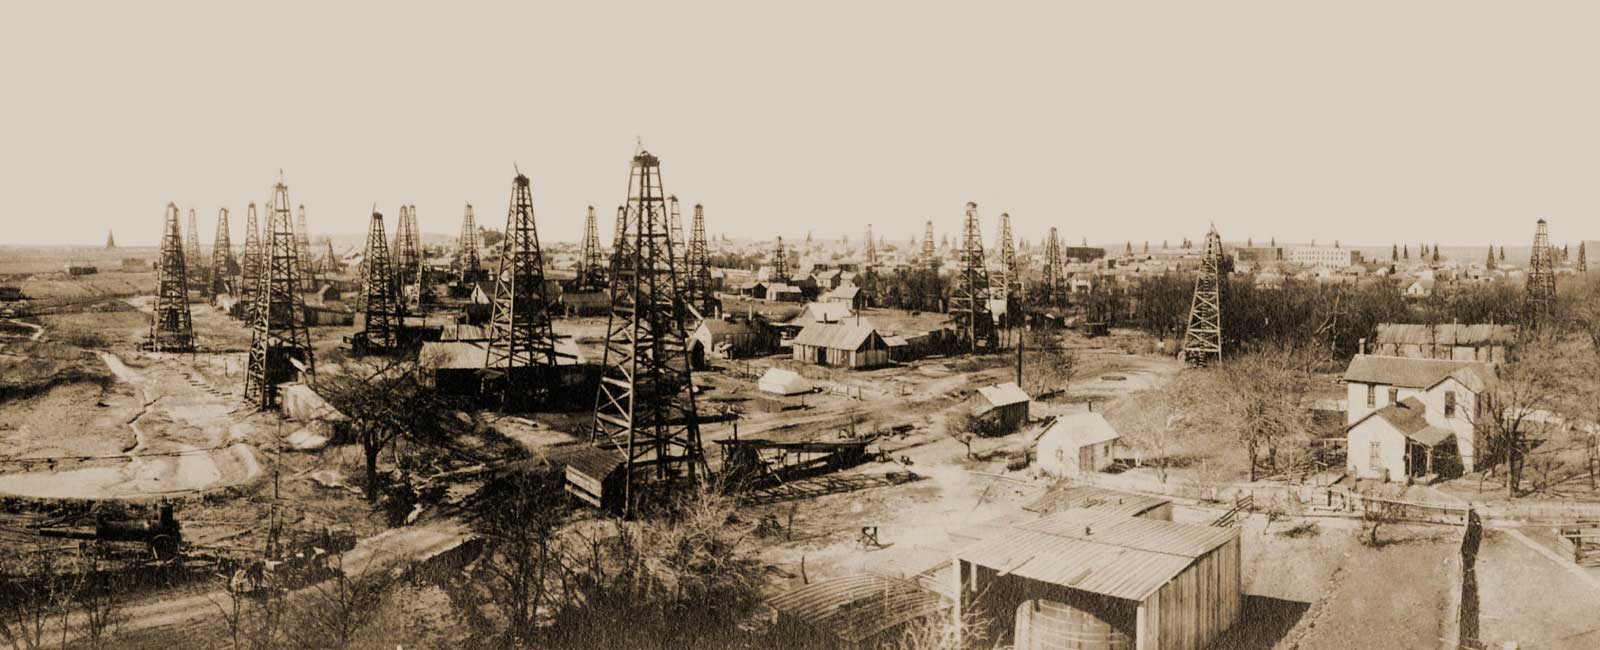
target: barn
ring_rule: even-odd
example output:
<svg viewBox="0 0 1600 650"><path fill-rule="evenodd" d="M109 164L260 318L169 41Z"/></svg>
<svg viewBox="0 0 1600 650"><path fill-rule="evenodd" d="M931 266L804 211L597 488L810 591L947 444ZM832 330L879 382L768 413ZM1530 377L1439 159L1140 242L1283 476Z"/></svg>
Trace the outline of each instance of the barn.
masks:
<svg viewBox="0 0 1600 650"><path fill-rule="evenodd" d="M802 362L856 369L887 365L890 361L889 347L880 334L870 325L847 323L813 323L805 326L792 342L794 359Z"/></svg>
<svg viewBox="0 0 1600 650"><path fill-rule="evenodd" d="M947 574L957 598L951 620L963 625L962 612L982 612L990 639L1023 650L1042 648L1099 648L1137 650L1198 650L1209 646L1239 620L1242 604L1240 538L1237 528L1189 525L1098 510L1068 509L1017 525L956 552L956 570Z"/></svg>
<svg viewBox="0 0 1600 650"><path fill-rule="evenodd" d="M1038 438L1036 457L1040 469L1046 473L1055 476L1071 476L1083 473L1104 471L1112 464L1114 447L1120 435L1100 413L1084 412L1060 416Z"/></svg>

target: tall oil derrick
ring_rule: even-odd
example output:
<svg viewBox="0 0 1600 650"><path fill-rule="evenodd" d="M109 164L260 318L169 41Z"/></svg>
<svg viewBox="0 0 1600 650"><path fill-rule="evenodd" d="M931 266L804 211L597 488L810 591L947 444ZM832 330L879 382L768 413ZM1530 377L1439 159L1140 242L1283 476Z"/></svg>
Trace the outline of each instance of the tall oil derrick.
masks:
<svg viewBox="0 0 1600 650"><path fill-rule="evenodd" d="M706 238L703 208L702 204L697 203L694 207L690 239L685 257L688 267L687 278L688 282L684 290L684 302L694 307L704 318L715 316L719 303L712 290L712 282L709 265L709 256Z"/></svg>
<svg viewBox="0 0 1600 650"><path fill-rule="evenodd" d="M401 205L392 248L393 257L392 262L393 279L397 286L402 286L415 280L419 258L418 243L414 237L412 208L407 205Z"/></svg>
<svg viewBox="0 0 1600 650"><path fill-rule="evenodd" d="M198 282L201 278L205 277L205 272L200 244L196 214L195 210L191 207L188 212L187 229L184 242L186 271L188 276Z"/></svg>
<svg viewBox="0 0 1600 650"><path fill-rule="evenodd" d="M933 221L929 220L925 225L925 230L921 251L922 267L916 277L916 300L919 308L930 311L940 311L942 297L939 285L940 260L935 250Z"/></svg>
<svg viewBox="0 0 1600 650"><path fill-rule="evenodd" d="M366 351L385 352L397 349L397 334L399 323L399 311L396 303L390 261L382 213L374 211L371 216L364 254L361 294L364 312L363 332L360 339Z"/></svg>
<svg viewBox="0 0 1600 650"><path fill-rule="evenodd" d="M165 214L158 267L158 284L148 344L155 351L186 352L195 349L190 309L188 303L187 260L178 221L179 210L174 203L169 203Z"/></svg>
<svg viewBox="0 0 1600 650"><path fill-rule="evenodd" d="M598 234L597 220L593 206L588 206L581 245L575 284L579 291L601 291L607 287L607 275Z"/></svg>
<svg viewBox="0 0 1600 650"><path fill-rule="evenodd" d="M1538 326L1547 319L1554 305L1556 293L1553 255L1549 244L1548 225L1544 219L1539 219L1537 223L1527 278L1524 311L1524 317L1530 326Z"/></svg>
<svg viewBox="0 0 1600 650"><path fill-rule="evenodd" d="M210 288L209 292L212 297L225 293L232 293L235 285L235 277L240 270L231 249L230 227L228 219L229 213L227 208L220 208L217 220L211 267Z"/></svg>
<svg viewBox="0 0 1600 650"><path fill-rule="evenodd" d="M864 242L864 249L863 253L866 264L870 266L877 263L876 247L872 232L872 226L870 223L866 225L866 230Z"/></svg>
<svg viewBox="0 0 1600 650"><path fill-rule="evenodd" d="M305 206L301 204L298 208L294 234L295 248L300 270L301 290L316 290L315 264L310 253L309 236L307 231Z"/></svg>
<svg viewBox="0 0 1600 650"><path fill-rule="evenodd" d="M692 382L686 332L674 314L678 296L665 199L661 184L659 158L643 150L632 159L625 222L626 229L615 270L603 378L597 394L591 438L596 443L603 441L622 452L625 479L624 514L630 514L646 495L671 482L709 474L702 449Z"/></svg>
<svg viewBox="0 0 1600 650"><path fill-rule="evenodd" d="M286 185L281 180L275 185L268 211L265 238L261 246L262 269L257 289L257 306L246 378L244 398L262 410L278 404L277 385L293 378L296 369L290 360L298 360L309 373L314 373L314 358L304 312L305 307L299 274L300 267L294 230L291 225L291 206Z"/></svg>
<svg viewBox="0 0 1600 650"><path fill-rule="evenodd" d="M924 238L922 242L921 254L925 262L930 261L936 258L936 251L933 236L934 231L933 222L930 220L925 223L925 231Z"/></svg>
<svg viewBox="0 0 1600 650"><path fill-rule="evenodd" d="M685 239L679 203L676 195L668 196L669 213L669 230L674 258L674 267L678 273L677 282L680 288L684 287L687 281L688 266L686 262L687 246Z"/></svg>
<svg viewBox="0 0 1600 650"><path fill-rule="evenodd" d="M1221 238L1214 226L1207 233L1204 253L1192 300L1191 310L1181 356L1186 363L1196 366L1203 366L1222 360L1223 350L1222 337L1221 296L1225 283L1225 271Z"/></svg>
<svg viewBox="0 0 1600 650"><path fill-rule="evenodd" d="M787 283L791 278L788 256L781 236L777 236L772 254L772 275L769 279L773 281Z"/></svg>
<svg viewBox="0 0 1600 650"><path fill-rule="evenodd" d="M435 295L433 279L427 259L426 248L422 242L419 224L416 215L416 205L410 204L408 212L410 217L411 237L416 244L416 268L413 280L417 287L417 307L419 313L437 304L437 296Z"/></svg>
<svg viewBox="0 0 1600 650"><path fill-rule="evenodd" d="M459 237L455 262L458 274L463 284L474 282L482 277L481 261L479 253L480 240L472 205L467 202L464 211L461 233Z"/></svg>
<svg viewBox="0 0 1600 650"><path fill-rule="evenodd" d="M335 274L342 271L341 264L339 259L335 252L331 238L324 238L324 249L321 259L320 270L325 274Z"/></svg>
<svg viewBox="0 0 1600 650"><path fill-rule="evenodd" d="M546 402L555 383L557 356L547 296L542 253L538 239L529 179L518 172L514 180L494 291L489 343L485 368L485 393L499 397L503 409L526 410Z"/></svg>
<svg viewBox="0 0 1600 650"><path fill-rule="evenodd" d="M971 352L993 348L998 344L992 316L988 307L988 296L989 282L976 203L968 202L966 208L960 255L960 265L950 303L950 311L957 330L956 336L961 349Z"/></svg>
<svg viewBox="0 0 1600 650"><path fill-rule="evenodd" d="M1045 244L1045 265L1042 284L1043 304L1051 306L1058 306L1064 303L1067 294L1066 287L1065 265L1056 228L1051 226Z"/></svg>
<svg viewBox="0 0 1600 650"><path fill-rule="evenodd" d="M1010 301L1016 299L1020 290L1020 282L1018 261L1010 224L1009 213L1001 213L1000 218L999 230L997 242L999 277L991 278L991 291Z"/></svg>
<svg viewBox="0 0 1600 650"><path fill-rule="evenodd" d="M257 216L256 204L252 202L248 205L245 242L241 267L240 290L242 320L247 324L253 326L255 321L255 308L258 286L262 276L262 249L259 224Z"/></svg>
<svg viewBox="0 0 1600 650"><path fill-rule="evenodd" d="M114 232L109 230L108 231L108 235L105 247L106 250L113 250L117 248L114 238Z"/></svg>

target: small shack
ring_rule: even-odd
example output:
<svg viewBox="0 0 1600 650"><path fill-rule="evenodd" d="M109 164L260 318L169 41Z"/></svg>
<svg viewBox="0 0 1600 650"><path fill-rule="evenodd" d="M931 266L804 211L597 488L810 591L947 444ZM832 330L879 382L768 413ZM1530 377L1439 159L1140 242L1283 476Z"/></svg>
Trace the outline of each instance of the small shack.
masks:
<svg viewBox="0 0 1600 650"><path fill-rule="evenodd" d="M836 366L857 369L887 365L890 361L889 348L881 335L870 325L846 322L842 323L813 323L805 326L792 342L793 358L798 361L827 366Z"/></svg>
<svg viewBox="0 0 1600 650"><path fill-rule="evenodd" d="M707 358L737 359L768 355L777 350L779 339L778 333L761 320L739 320L705 319L695 328L690 338L691 355L698 367L704 367Z"/></svg>
<svg viewBox="0 0 1600 650"><path fill-rule="evenodd" d="M1057 418L1038 438L1036 457L1040 469L1046 473L1057 477L1078 475L1082 473L1104 471L1113 463L1114 446L1121 436L1101 414L1092 412L1066 414Z"/></svg>
<svg viewBox="0 0 1600 650"><path fill-rule="evenodd" d="M595 507L614 512L623 510L626 488L625 472L626 458L617 451L586 446L582 446L557 456L552 454L552 462L560 463L564 469L566 491Z"/></svg>
<svg viewBox="0 0 1600 650"><path fill-rule="evenodd" d="M1031 399L1014 381L980 388L973 398L973 415L991 420L999 432L1006 433L1014 431L1026 423L1029 416L1029 406Z"/></svg>
<svg viewBox="0 0 1600 650"><path fill-rule="evenodd" d="M1120 648L1148 650L1197 650L1208 647L1239 620L1242 607L1240 535L1238 528L1190 525L1085 509L1069 509L1011 528L956 552L956 570L949 574L958 597L953 620L961 622L961 612L980 610L988 614L988 639L1017 648Z"/></svg>
<svg viewBox="0 0 1600 650"><path fill-rule="evenodd" d="M763 392L787 396L812 392L814 387L809 380L794 371L780 368L769 368L758 381L758 389Z"/></svg>

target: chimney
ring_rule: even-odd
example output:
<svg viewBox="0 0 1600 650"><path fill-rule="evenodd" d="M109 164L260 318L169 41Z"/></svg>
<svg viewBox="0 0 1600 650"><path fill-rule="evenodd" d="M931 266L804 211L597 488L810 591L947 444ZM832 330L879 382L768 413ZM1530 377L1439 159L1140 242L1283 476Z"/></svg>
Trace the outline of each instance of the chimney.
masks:
<svg viewBox="0 0 1600 650"><path fill-rule="evenodd" d="M1367 339L1365 337L1358 339L1358 355L1366 355L1366 345Z"/></svg>

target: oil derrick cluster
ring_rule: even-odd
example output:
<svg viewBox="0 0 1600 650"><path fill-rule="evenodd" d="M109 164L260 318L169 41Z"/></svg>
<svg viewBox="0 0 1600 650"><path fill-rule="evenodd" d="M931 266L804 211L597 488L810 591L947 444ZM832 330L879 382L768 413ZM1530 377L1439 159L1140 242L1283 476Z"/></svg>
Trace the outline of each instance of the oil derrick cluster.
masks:
<svg viewBox="0 0 1600 650"><path fill-rule="evenodd" d="M147 344L151 350L167 352L186 352L194 350L194 339L188 297L187 270L188 262L178 221L179 208L173 203L169 203L165 213L158 266L157 292L154 307L154 315Z"/></svg>
<svg viewBox="0 0 1600 650"><path fill-rule="evenodd" d="M956 336L960 349L971 352L994 348L997 344L995 327L988 305L988 290L990 286L984 255L981 231L976 203L968 202L966 208L960 254L960 264L950 302L950 312L956 328Z"/></svg>
<svg viewBox="0 0 1600 650"><path fill-rule="evenodd" d="M1536 223L1536 231L1531 254L1525 290L1524 318L1530 326L1537 326L1547 321L1555 303L1556 289L1555 284L1554 255L1549 243L1548 224L1543 218Z"/></svg>
<svg viewBox="0 0 1600 650"><path fill-rule="evenodd" d="M398 292L400 287L408 284L416 279L420 262L420 251L414 228L414 217L413 206L401 205L392 248L394 281Z"/></svg>
<svg viewBox="0 0 1600 650"><path fill-rule="evenodd" d="M234 280L239 273L239 266L232 251L229 221L229 211L225 208L220 208L217 220L211 268L210 294L213 298L224 293L235 293Z"/></svg>
<svg viewBox="0 0 1600 650"><path fill-rule="evenodd" d="M359 354L384 353L396 350L398 339L399 311L395 301L394 286L382 213L374 211L370 217L364 256L361 291L361 300L364 310L362 331L356 340L355 351Z"/></svg>
<svg viewBox="0 0 1600 650"><path fill-rule="evenodd" d="M686 303L694 307L704 319L712 317L717 313L720 304L712 290L712 281L709 264L709 256L706 238L703 205L698 203L694 207L690 239L687 253L685 257L688 268L684 299Z"/></svg>
<svg viewBox="0 0 1600 650"><path fill-rule="evenodd" d="M277 385L294 378L297 364L305 373L314 373L314 359L305 317L304 297L301 292L300 265L295 232L291 225L291 206L286 185L280 180L274 187L272 199L267 206L266 234L261 246L261 263L253 320L252 338L246 374L245 398L260 409L268 409L278 404Z"/></svg>
<svg viewBox="0 0 1600 650"><path fill-rule="evenodd" d="M457 272L463 285L475 282L483 277L479 253L480 241L478 229L475 223L473 205L466 203L464 210L461 233L459 237L455 262Z"/></svg>
<svg viewBox="0 0 1600 650"><path fill-rule="evenodd" d="M1225 271L1221 238L1213 225L1206 237L1204 253L1196 282L1189 319L1183 346L1180 353L1186 363L1196 366L1204 366L1221 360L1223 354L1221 312L1221 297L1225 283Z"/></svg>
<svg viewBox="0 0 1600 650"><path fill-rule="evenodd" d="M587 206L583 237L581 243L575 282L576 290L581 292L602 291L607 287L607 274L598 234L597 220L593 206Z"/></svg>
<svg viewBox="0 0 1600 650"><path fill-rule="evenodd" d="M624 484L621 508L627 515L659 488L681 480L690 480L707 473L696 413L686 332L675 311L680 301L671 246L670 220L657 157L643 150L632 159L629 183L629 196L622 219L623 233L614 251L611 310L604 359L604 372L596 399L591 435L593 443L619 451Z"/></svg>
<svg viewBox="0 0 1600 650"><path fill-rule="evenodd" d="M529 179L519 172L514 179L494 291L483 387L484 394L497 397L503 409L524 410L546 403L556 382L557 355L544 274L543 258L537 233Z"/></svg>

